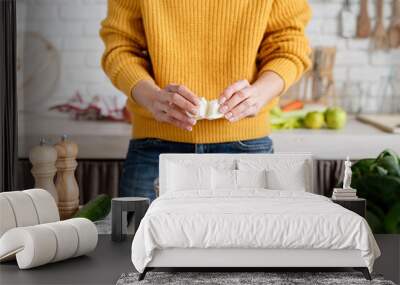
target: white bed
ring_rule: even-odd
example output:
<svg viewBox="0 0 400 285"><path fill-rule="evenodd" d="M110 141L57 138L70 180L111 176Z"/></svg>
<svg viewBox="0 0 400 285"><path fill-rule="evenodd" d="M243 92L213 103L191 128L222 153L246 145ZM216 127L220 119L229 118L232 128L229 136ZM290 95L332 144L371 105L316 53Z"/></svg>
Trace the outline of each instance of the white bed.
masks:
<svg viewBox="0 0 400 285"><path fill-rule="evenodd" d="M137 230L132 246L132 261L137 270L142 273L141 280L149 269L157 267L263 267L352 267L361 269L368 279L375 260L381 254L367 222L360 216L332 202L328 198L318 195L312 194L312 158L309 154L163 154L160 157L160 197L153 202Z"/></svg>

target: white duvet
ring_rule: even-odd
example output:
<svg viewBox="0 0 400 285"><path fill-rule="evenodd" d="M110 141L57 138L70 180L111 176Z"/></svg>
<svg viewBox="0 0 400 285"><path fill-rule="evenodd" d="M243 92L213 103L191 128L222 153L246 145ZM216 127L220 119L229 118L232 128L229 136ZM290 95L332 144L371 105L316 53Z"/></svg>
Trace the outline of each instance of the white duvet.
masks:
<svg viewBox="0 0 400 285"><path fill-rule="evenodd" d="M232 192L220 193L218 197L195 191L174 192L165 194L153 202L141 223L134 238L132 246L132 261L136 269L141 273L152 258L155 249L176 248L271 248L278 249L282 248L299 249L359 249L367 267L372 271L374 260L381 254L366 220L354 213L332 202L326 197L305 192L264 190L260 189L249 189Z"/></svg>

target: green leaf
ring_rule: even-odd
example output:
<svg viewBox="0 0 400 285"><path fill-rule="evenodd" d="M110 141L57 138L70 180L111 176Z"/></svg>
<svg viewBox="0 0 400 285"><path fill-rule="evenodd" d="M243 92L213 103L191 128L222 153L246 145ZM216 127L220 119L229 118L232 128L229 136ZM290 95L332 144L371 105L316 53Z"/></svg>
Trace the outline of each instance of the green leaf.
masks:
<svg viewBox="0 0 400 285"><path fill-rule="evenodd" d="M388 171L384 168L383 167L376 164L374 164L371 168L370 172L376 174L380 176L384 176L388 175Z"/></svg>
<svg viewBox="0 0 400 285"><path fill-rule="evenodd" d="M367 199L367 219L374 233L400 233L400 160L398 155L393 151L388 149L383 151L376 159L364 159L355 163L352 168L353 172L352 187L357 189L359 196Z"/></svg>
<svg viewBox="0 0 400 285"><path fill-rule="evenodd" d="M367 201L367 210L371 212L376 215L379 220L383 223L383 222L385 218L385 214L382 209L375 204L371 201Z"/></svg>
<svg viewBox="0 0 400 285"><path fill-rule="evenodd" d="M380 220L373 212L369 211L367 211L366 215L366 219L368 223L371 228L372 232L376 234L380 233L384 233L384 229L383 224Z"/></svg>
<svg viewBox="0 0 400 285"><path fill-rule="evenodd" d="M377 159L377 163L378 167L380 167L386 170L387 174L392 175L394 175L400 177L400 166L398 163L397 156L395 157L390 155L386 155Z"/></svg>
<svg viewBox="0 0 400 285"><path fill-rule="evenodd" d="M378 160L384 157L392 157L395 161L395 162L398 166L400 162L399 156L396 153L396 152L390 149L387 149L380 153L381 154L377 157L377 161Z"/></svg>
<svg viewBox="0 0 400 285"><path fill-rule="evenodd" d="M386 232L392 234L399 234L400 232L400 202L393 207L392 207L386 217L385 216L384 224Z"/></svg>
<svg viewBox="0 0 400 285"><path fill-rule="evenodd" d="M382 209L386 213L396 204L400 201L400 177L387 175L388 176L381 176L374 174L368 174L361 177L357 178L352 181L352 187L358 190L358 195L370 201Z"/></svg>
<svg viewBox="0 0 400 285"><path fill-rule="evenodd" d="M365 174L369 173L371 166L372 165L374 164L376 160L374 159L362 159L353 164L352 168L353 174Z"/></svg>

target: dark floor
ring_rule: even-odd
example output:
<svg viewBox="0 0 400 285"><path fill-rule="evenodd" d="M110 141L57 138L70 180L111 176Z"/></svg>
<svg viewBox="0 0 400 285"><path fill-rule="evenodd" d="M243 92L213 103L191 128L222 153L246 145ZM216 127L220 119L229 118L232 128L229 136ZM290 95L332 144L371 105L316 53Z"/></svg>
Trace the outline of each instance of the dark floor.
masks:
<svg viewBox="0 0 400 285"><path fill-rule="evenodd" d="M99 235L99 241L95 251L87 255L27 270L19 270L16 261L0 264L0 285L41 284L96 284L100 285L105 284L115 284L121 274L135 271L130 256L132 237L128 238L123 242L117 243L111 241L110 235ZM385 275L385 279L393 280L396 284L400 280L398 253L400 253L400 247L396 247L388 243L383 243L382 239L388 239L391 235L378 235L376 237L382 252L382 256L377 260L374 272ZM289 271L347 271L352 269L334 268L321 270L316 268L306 269L288 270ZM280 271L275 268L270 271ZM183 268L178 270L185 271Z"/></svg>
<svg viewBox="0 0 400 285"><path fill-rule="evenodd" d="M125 242L117 243L111 241L110 235L100 235L98 244L96 250L86 256L83 256L27 270L19 270L16 261L0 264L0 285L19 284L106 284L115 284L122 273L135 271L130 258L131 238L128 238Z"/></svg>

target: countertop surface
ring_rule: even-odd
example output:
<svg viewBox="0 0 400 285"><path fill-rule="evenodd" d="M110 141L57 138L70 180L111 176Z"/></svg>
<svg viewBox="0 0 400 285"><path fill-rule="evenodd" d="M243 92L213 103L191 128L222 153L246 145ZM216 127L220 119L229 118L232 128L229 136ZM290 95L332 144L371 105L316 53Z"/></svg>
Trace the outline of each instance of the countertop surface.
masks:
<svg viewBox="0 0 400 285"><path fill-rule="evenodd" d="M19 116L19 158L28 158L30 148L39 143L41 137L45 138L51 143L56 143L61 135L68 134L79 146L78 158L85 159L124 159L131 134L131 125L119 122L89 121L75 121L63 115L51 113L45 114L25 114ZM348 156L353 159L357 159L369 157L376 157L383 149L390 148L400 154L400 135L384 132L374 127L358 121L351 116L346 126L343 130L314 130L300 129L274 132L271 136L274 142L274 152L311 152L316 159L343 159Z"/></svg>

